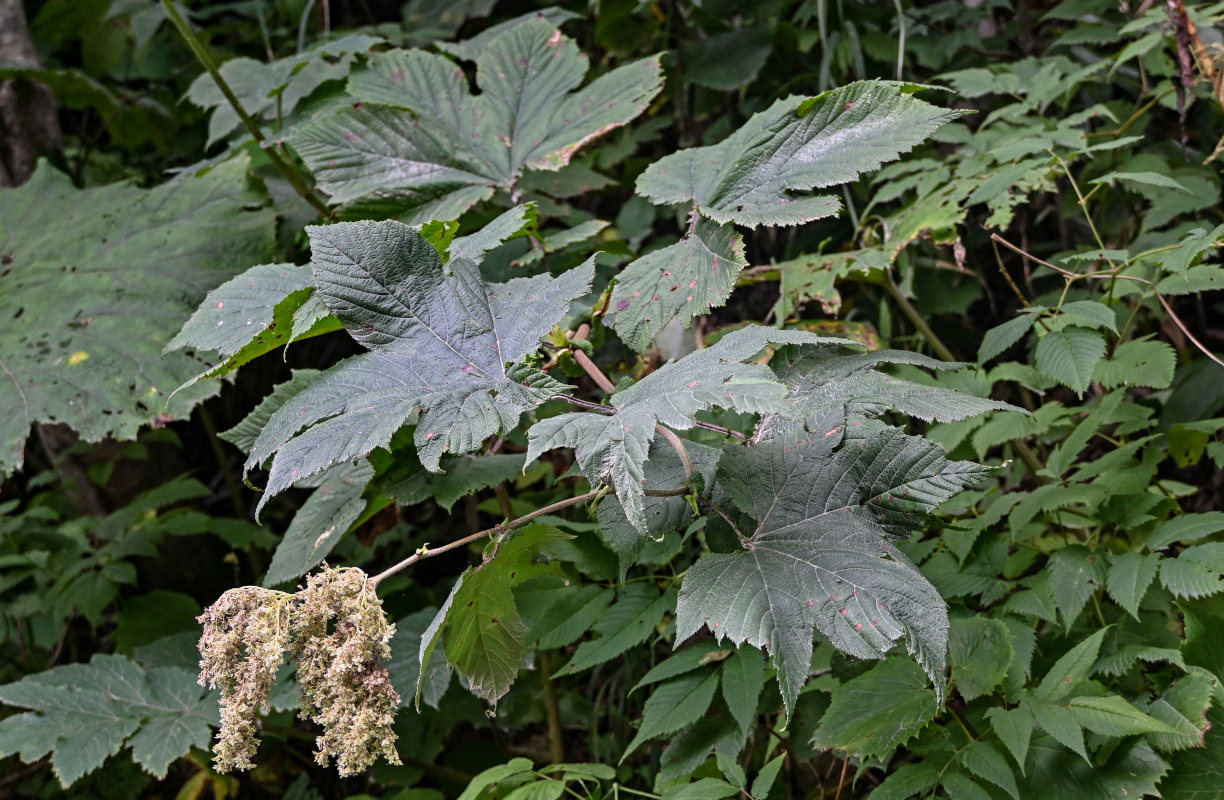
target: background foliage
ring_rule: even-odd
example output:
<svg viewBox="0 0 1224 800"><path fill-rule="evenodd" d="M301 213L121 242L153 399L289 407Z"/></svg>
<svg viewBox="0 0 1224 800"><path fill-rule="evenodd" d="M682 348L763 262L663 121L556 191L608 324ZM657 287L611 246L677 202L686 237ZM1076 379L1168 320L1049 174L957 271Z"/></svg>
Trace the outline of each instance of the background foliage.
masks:
<svg viewBox="0 0 1224 800"><path fill-rule="evenodd" d="M536 5L512 0L187 3L182 20L206 49L249 117L243 121L193 53L163 5L140 0L46 0L25 5L42 66L0 62L0 77L40 81L54 92L64 137L25 185L0 192L0 795L22 797L1218 797L1224 794L1224 367L1220 217L1221 6L1139 3L613 2ZM454 550L384 579L381 594L396 629L388 666L403 703L396 730L402 763L341 779L311 762L312 729L294 718L297 689L286 671L272 694L256 770L220 776L209 766L217 698L197 685L196 616L224 590L245 583L290 587L325 559L372 571L510 519L612 486L594 511L579 503L534 520L483 562L479 546ZM740 590L769 594L744 567L737 532L753 536L758 562L794 558L793 527L865 519L889 534L914 533L884 546L917 568L876 579L947 615L896 621L917 658L870 660L882 614L717 631L722 606ZM403 315L385 314L385 328L340 310L354 290L350 265L385 261L386 251L418 254L396 268L426 306L529 284L531 300L489 303L490 330L519 325L499 342L514 352L449 362L451 350L389 344L389 332L412 339ZM395 413L339 395L339 406L304 418L290 399L326 394L328 377L373 364L403 393L405 368L421 378ZM926 484L912 506L863 503L863 491L884 485L862 464L916 464ZM750 433L759 414L796 437L792 448L743 449L717 466L725 429ZM651 496L638 491L684 483L686 470L655 422L682 430L691 460L690 495ZM575 411L562 395L562 377L588 402L607 395L612 417ZM711 398L689 384L716 374L734 379L735 398ZM811 431L845 429L834 442L777 423L785 400ZM868 354L794 346L819 337L850 337ZM828 474L796 472L804 451L834 459ZM777 597L829 596L838 590L785 584ZM430 279L421 258L445 261L454 281ZM581 363L591 357L616 384L600 387ZM946 87L915 94L877 79ZM500 633L474 647L463 625ZM348 257L384 235L395 248ZM433 391L438 380L463 383L462 395ZM518 59L539 56L544 81ZM752 360L772 343L771 370ZM836 485L847 474L860 481L853 494Z"/></svg>

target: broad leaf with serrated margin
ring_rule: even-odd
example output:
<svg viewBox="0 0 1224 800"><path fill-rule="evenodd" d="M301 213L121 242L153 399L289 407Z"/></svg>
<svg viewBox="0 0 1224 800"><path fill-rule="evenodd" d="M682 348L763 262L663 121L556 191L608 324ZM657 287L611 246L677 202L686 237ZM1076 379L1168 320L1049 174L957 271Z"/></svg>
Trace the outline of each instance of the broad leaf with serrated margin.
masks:
<svg viewBox="0 0 1224 800"><path fill-rule="evenodd" d="M653 163L637 180L637 193L658 204L691 204L703 215L718 222L748 225L794 225L836 214L842 206L837 198L793 193L849 182L912 149L947 121L960 116L961 112L938 108L913 97L913 85L865 80L809 98L792 97L775 102L717 145L682 150Z"/></svg>
<svg viewBox="0 0 1224 800"><path fill-rule="evenodd" d="M720 466L719 481L739 507L756 518L759 525L739 553L703 555L685 576L677 611L677 642L685 640L704 626L739 645L745 642L767 649L777 665L780 688L789 714L806 679L816 628L842 650L858 658L880 658L904 635L908 648L931 677L942 703L949 622L944 601L930 583L889 540L917 527L937 505L989 473L989 468L966 462L948 462L938 445L891 429L871 438L853 440L834 453L822 433L779 438L727 453Z"/></svg>
<svg viewBox="0 0 1224 800"><path fill-rule="evenodd" d="M273 254L275 215L270 209L249 210L264 199L247 181L248 159L240 156L200 174L190 171L148 192L123 183L77 191L68 178L43 164L22 187L0 191L0 390L0 407L7 410L0 422L0 475L20 467L29 427L37 423L66 423L88 441L132 437L140 427L156 418L183 418L200 399L217 390L215 383L167 399L169 393L208 366L193 354L161 355L168 336L200 301L206 290Z"/></svg>
<svg viewBox="0 0 1224 800"><path fill-rule="evenodd" d="M273 414L247 459L248 470L272 458L269 479L261 504L297 481L386 445L398 428L419 411L415 440L423 466L436 472L443 452L469 453L490 436L517 426L520 415L564 388L543 374L517 365L565 314L571 301L586 292L592 276L591 261L555 279L548 274L487 285L473 262L453 259L444 269L436 248L404 224L390 221L339 224L306 229L312 240L314 279L320 296L355 339L371 351L336 364Z"/></svg>
<svg viewBox="0 0 1224 800"><path fill-rule="evenodd" d="M839 749L860 755L885 757L901 744L920 733L921 729L934 718L939 704L922 671L913 662L894 657L876 665L866 672L840 685L834 690L831 703L812 738L812 746Z"/></svg>
<svg viewBox="0 0 1224 800"><path fill-rule="evenodd" d="M369 69L350 78L349 92L360 104L307 125L288 138L334 201L347 204L361 200L351 211L409 215L405 219L453 218L498 188L514 191L524 170L558 170L585 144L640 114L661 87L659 58L652 57L615 69L579 90L589 62L572 41L547 19L537 18L518 23L495 36L475 54L480 94L472 95L464 71L446 56L420 51L395 50L371 57Z"/></svg>
<svg viewBox="0 0 1224 800"><path fill-rule="evenodd" d="M215 703L205 697L206 691L196 684L195 674L176 667L159 667L147 671L124 656L100 654L88 664L69 664L29 676L0 687L0 702L33 710L6 718L0 724L0 755L16 754L30 764L50 753L52 768L65 788L96 768L126 745L132 748L134 760L156 776L164 777L171 761L186 754L194 747L206 747L217 719Z"/></svg>
<svg viewBox="0 0 1224 800"><path fill-rule="evenodd" d="M682 431L696 426L696 413L716 406L751 413L780 413L793 408L784 397L786 389L766 365L743 363L772 343L845 345L854 343L804 332L752 326L729 334L710 347L692 353L653 372L635 384L610 396L610 414L573 412L542 420L529 430L528 462L547 450L562 447L574 448L579 467L591 483L612 486L630 524L646 533L644 468L657 423Z"/></svg>
<svg viewBox="0 0 1224 800"><path fill-rule="evenodd" d="M1082 396L1087 389L1094 369L1105 353L1105 341L1101 334L1086 328L1071 325L1048 333L1039 340L1035 355L1035 365L1042 373L1072 389Z"/></svg>

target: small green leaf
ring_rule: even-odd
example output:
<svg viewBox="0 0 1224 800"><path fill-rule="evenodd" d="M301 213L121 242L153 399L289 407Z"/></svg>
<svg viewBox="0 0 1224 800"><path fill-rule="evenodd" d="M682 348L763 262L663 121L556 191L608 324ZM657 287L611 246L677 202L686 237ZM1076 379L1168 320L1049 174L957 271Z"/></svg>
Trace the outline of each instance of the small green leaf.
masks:
<svg viewBox="0 0 1224 800"><path fill-rule="evenodd" d="M1039 726L1060 743L1082 757L1087 762L1091 763L1084 746L1083 731L1075 715L1067 707L1045 702L1035 702L1027 706Z"/></svg>
<svg viewBox="0 0 1224 800"><path fill-rule="evenodd" d="M1106 184L1117 181L1177 190L1187 193L1191 191L1177 181L1165 175L1154 172L1112 172L1091 181L1092 184Z"/></svg>
<svg viewBox="0 0 1224 800"><path fill-rule="evenodd" d="M1158 389L1168 388L1172 382L1176 365L1176 351L1168 343L1152 340L1132 340L1120 344L1110 358L1097 363L1092 373L1093 379L1109 390L1121 386L1140 386Z"/></svg>
<svg viewBox="0 0 1224 800"><path fill-rule="evenodd" d="M1065 318L1073 324L1077 324L1087 328L1105 328L1117 334L1117 315L1114 309L1100 302L1084 300L1067 303L1058 309L1059 318Z"/></svg>
<svg viewBox="0 0 1224 800"><path fill-rule="evenodd" d="M1050 703L1058 702L1071 693L1076 684L1087 679L1096 660L1103 639L1109 628L1103 628L1090 635L1061 657L1049 670L1033 693L1038 700Z"/></svg>
<svg viewBox="0 0 1224 800"><path fill-rule="evenodd" d="M1112 557L1112 563L1106 578L1106 587L1109 594L1118 604L1135 618L1139 619L1138 608L1157 573L1159 558L1153 554L1145 555L1135 552L1130 552Z"/></svg>
<svg viewBox="0 0 1224 800"><path fill-rule="evenodd" d="M673 607L676 595L670 590L661 594L653 587L640 583L631 583L622 590L616 602L609 608L595 625L594 630L602 635L598 638L581 643L569 662L558 671L557 675L570 675L607 661L620 655L630 648L644 641L655 631L655 627Z"/></svg>
<svg viewBox="0 0 1224 800"><path fill-rule="evenodd" d="M1174 734L1152 734L1147 738L1157 749L1168 752L1188 748L1197 748L1205 746L1205 735L1209 728L1208 712L1211 707L1213 697L1220 689L1220 679L1201 668L1192 668L1191 672L1181 678L1148 706L1147 710L1150 715L1176 729Z"/></svg>
<svg viewBox="0 0 1224 800"><path fill-rule="evenodd" d="M1023 313L1001 324L990 329L984 334L978 355L978 362L984 364L993 359L1008 349L1022 338L1032 328L1036 321L1038 315L1030 313Z"/></svg>
<svg viewBox="0 0 1224 800"><path fill-rule="evenodd" d="M1006 626L997 620L979 617L953 619L949 635L949 659L952 669L952 681L958 692L966 702L989 693L1004 680L1014 657L1010 634Z"/></svg>
<svg viewBox="0 0 1224 800"><path fill-rule="evenodd" d="M1186 272L1165 277L1157 283L1156 288L1160 294L1169 295L1179 295L1224 289L1224 270L1215 265L1201 265L1189 268Z"/></svg>
<svg viewBox="0 0 1224 800"><path fill-rule="evenodd" d="M971 773L1003 789L1016 800L1020 800L1019 791L1011 768L1003 755L993 745L986 741L974 741L960 753L961 764Z"/></svg>
<svg viewBox="0 0 1224 800"><path fill-rule="evenodd" d="M1210 542L1189 547L1173 558L1163 558L1160 563L1160 578L1163 586L1179 598L1196 598L1209 596L1224 590L1224 542Z"/></svg>
<svg viewBox="0 0 1224 800"><path fill-rule="evenodd" d="M724 663L721 670L723 696L732 715L744 731L752 731L760 695L765 683L766 673L765 658L761 651L753 647L742 647Z"/></svg>
<svg viewBox="0 0 1224 800"><path fill-rule="evenodd" d="M1065 627L1070 630L1090 597L1104 586L1106 578L1106 566L1102 557L1078 544L1057 550L1050 559L1049 567L1051 576L1052 593Z"/></svg>
<svg viewBox="0 0 1224 800"><path fill-rule="evenodd" d="M1036 352L1036 366L1041 372L1074 390L1081 396L1088 387L1093 369L1105 353L1105 339L1098 333L1082 327L1069 326L1049 333L1040 338Z"/></svg>
<svg viewBox="0 0 1224 800"><path fill-rule="evenodd" d="M1161 550L1174 543L1187 543L1196 541L1224 530L1224 511L1209 511L1201 513L1185 514L1173 517L1159 524L1152 533L1145 546L1152 552Z"/></svg>
<svg viewBox="0 0 1224 800"><path fill-rule="evenodd" d="M1140 711L1117 695L1108 695L1100 697L1077 697L1070 700L1068 705L1073 716L1079 724L1095 733L1108 736L1123 736L1148 733L1161 734L1176 734L1177 730L1165 723Z"/></svg>
<svg viewBox="0 0 1224 800"><path fill-rule="evenodd" d="M714 778L706 777L690 783L673 786L663 792L662 800L718 800L737 794L740 790L736 787L724 781Z"/></svg>
<svg viewBox="0 0 1224 800"><path fill-rule="evenodd" d="M621 763L645 741L665 734L674 732L700 719L705 713L713 699L718 683L718 673L713 671L685 675L661 684L652 694L644 706L643 723L621 757Z"/></svg>
<svg viewBox="0 0 1224 800"><path fill-rule="evenodd" d="M544 649L553 649L567 646L582 637L602 616L612 601L615 593L610 589L592 585L559 587L548 593L549 602L535 618L525 636L525 643ZM522 596L518 594L520 611L523 606Z"/></svg>
<svg viewBox="0 0 1224 800"><path fill-rule="evenodd" d="M458 800L476 800L485 789L496 785L502 781L532 771L533 765L530 759L520 757L512 759L507 763L494 766L478 774L472 778Z"/></svg>
<svg viewBox="0 0 1224 800"><path fill-rule="evenodd" d="M782 754L769 761L763 766L754 779L749 791L750 795L757 800L765 800L773 786L780 771L785 762L786 755Z"/></svg>
<svg viewBox="0 0 1224 800"><path fill-rule="evenodd" d="M831 702L812 738L812 747L840 749L856 755L885 758L896 748L918 734L936 715L936 700L921 669L909 659L893 658L879 663L866 672L837 687L833 693Z"/></svg>
<svg viewBox="0 0 1224 800"><path fill-rule="evenodd" d="M996 734L1012 755L1023 774L1034 724L1033 715L1024 707L1008 709L997 706L986 710L986 717L990 720Z"/></svg>

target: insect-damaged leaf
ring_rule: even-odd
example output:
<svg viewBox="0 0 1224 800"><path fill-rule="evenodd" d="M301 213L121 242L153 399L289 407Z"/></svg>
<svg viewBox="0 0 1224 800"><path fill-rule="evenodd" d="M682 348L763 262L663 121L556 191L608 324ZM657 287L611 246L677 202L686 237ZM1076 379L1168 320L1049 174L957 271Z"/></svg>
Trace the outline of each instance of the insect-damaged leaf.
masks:
<svg viewBox="0 0 1224 800"><path fill-rule="evenodd" d="M964 113L932 106L914 97L912 84L865 80L809 98L792 97L776 101L719 144L679 151L654 163L638 178L637 193L658 204L692 204L703 215L718 222L748 225L795 225L838 213L841 203L833 196L792 193L849 182L912 149L944 123Z"/></svg>
<svg viewBox="0 0 1224 800"><path fill-rule="evenodd" d="M248 159L240 156L201 174L186 173L148 192L123 183L77 191L68 178L43 164L23 187L0 191L0 396L0 475L21 466L23 447L31 425L41 422L66 422L87 441L133 437L139 427L165 414L178 419L217 387L204 385L167 401L167 395L207 366L192 353L160 354L168 336L201 300L205 290L227 279L240 270L272 255L276 214L270 209L248 210L264 200L247 182Z"/></svg>
<svg viewBox="0 0 1224 800"><path fill-rule="evenodd" d="M370 58L370 69L351 77L348 91L362 104L301 128L289 140L315 174L320 186L342 204L361 199L367 212L395 213L408 211L409 219L452 218L497 188L513 189L524 170L556 170L566 165L577 148L639 115L661 87L659 57L648 58L616 69L579 89L588 65L587 57L546 18L536 18L517 23L493 38L475 54L479 94L470 94L466 74L447 57L422 51L393 51Z"/></svg>
<svg viewBox="0 0 1224 800"><path fill-rule="evenodd" d="M781 437L724 455L718 478L736 504L758 520L758 526L739 553L703 555L685 577L677 607L677 642L685 640L705 625L718 637L765 648L773 658L788 714L808 676L815 627L840 649L859 658L881 658L901 636L934 683L941 703L949 623L945 604L933 586L891 542L891 533L919 527L926 513L989 471L980 465L945 460L939 446L893 429L870 438L851 440L834 453L822 433Z"/></svg>
<svg viewBox="0 0 1224 800"><path fill-rule="evenodd" d="M456 258L444 268L435 248L405 224L389 221L340 224L307 228L312 244L314 281L321 299L344 324L347 331L371 351L335 364L273 414L256 441L247 462L248 470L272 458L268 485L261 503L294 483L338 463L354 460L388 443L397 429L419 410L415 441L423 466L436 472L443 452L464 453L476 449L488 436L515 427L522 413L564 388L543 374L517 363L537 348L539 341L565 314L571 301L586 292L594 270L591 261L556 278L546 274L487 285L473 262Z"/></svg>

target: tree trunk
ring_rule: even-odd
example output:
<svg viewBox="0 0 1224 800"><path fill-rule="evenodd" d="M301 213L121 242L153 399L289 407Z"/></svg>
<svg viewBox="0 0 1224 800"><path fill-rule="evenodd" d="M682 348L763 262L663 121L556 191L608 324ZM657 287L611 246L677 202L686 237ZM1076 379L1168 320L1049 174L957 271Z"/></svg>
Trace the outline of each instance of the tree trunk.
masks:
<svg viewBox="0 0 1224 800"><path fill-rule="evenodd" d="M62 142L54 96L49 88L39 83L23 79L0 80L0 186L16 186L25 182L33 172L39 154L60 151ZM30 34L21 0L0 0L0 62L21 67L37 68L41 65Z"/></svg>

